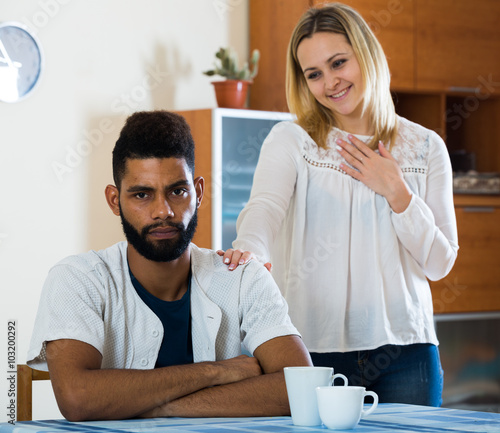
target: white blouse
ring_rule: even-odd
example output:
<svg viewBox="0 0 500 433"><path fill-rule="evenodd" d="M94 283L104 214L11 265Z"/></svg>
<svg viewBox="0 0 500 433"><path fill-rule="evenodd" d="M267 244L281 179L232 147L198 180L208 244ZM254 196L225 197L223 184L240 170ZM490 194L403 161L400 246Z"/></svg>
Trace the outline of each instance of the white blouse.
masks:
<svg viewBox="0 0 500 433"><path fill-rule="evenodd" d="M451 165L445 144L436 133L399 116L399 135L391 151L401 168L413 196L408 208L400 214L393 212L385 198L345 173L339 166L344 161L336 149L335 140L340 137L347 141L347 133L333 127L328 139L328 149L321 149L300 126L291 122L281 122L273 128L263 144L255 175L250 199L238 218L237 235L232 247L254 252L262 262L272 261L273 275L289 305L292 321L302 335L306 345L311 352L341 352L372 349L387 344L438 343L434 328L432 298L427 278L437 280L446 277L454 264L458 249L456 222L453 201ZM357 136L365 142L370 137Z"/></svg>

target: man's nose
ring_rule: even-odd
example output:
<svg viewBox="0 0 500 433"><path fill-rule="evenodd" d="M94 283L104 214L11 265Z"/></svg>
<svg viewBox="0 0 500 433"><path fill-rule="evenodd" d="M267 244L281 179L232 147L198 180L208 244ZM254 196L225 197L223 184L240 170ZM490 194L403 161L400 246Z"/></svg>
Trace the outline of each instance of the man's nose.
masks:
<svg viewBox="0 0 500 433"><path fill-rule="evenodd" d="M153 202L152 219L164 219L175 216L173 210L168 201L163 197L159 197Z"/></svg>

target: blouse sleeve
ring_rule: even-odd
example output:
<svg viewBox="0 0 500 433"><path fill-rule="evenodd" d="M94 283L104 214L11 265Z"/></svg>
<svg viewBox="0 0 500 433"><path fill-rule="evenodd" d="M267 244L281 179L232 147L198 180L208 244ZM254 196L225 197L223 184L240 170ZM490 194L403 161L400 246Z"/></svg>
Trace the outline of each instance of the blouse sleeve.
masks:
<svg viewBox="0 0 500 433"><path fill-rule="evenodd" d="M400 214L392 212L392 221L402 245L406 248L419 264L428 278L434 281L445 277L451 271L457 256L458 248L458 239L456 221L453 200L452 168L446 147L442 139L437 134L433 134L429 137L430 143L429 167L425 197L420 197L414 194L408 208Z"/></svg>
<svg viewBox="0 0 500 433"><path fill-rule="evenodd" d="M233 243L233 248L238 248L252 252L258 256L261 261L265 262L269 261L270 251L276 237L279 228L284 218L294 191L297 175L298 136L293 131L295 125L290 122L281 122L274 126L265 140L262 147L253 180L253 184L249 201L240 214L237 220L237 238Z"/></svg>

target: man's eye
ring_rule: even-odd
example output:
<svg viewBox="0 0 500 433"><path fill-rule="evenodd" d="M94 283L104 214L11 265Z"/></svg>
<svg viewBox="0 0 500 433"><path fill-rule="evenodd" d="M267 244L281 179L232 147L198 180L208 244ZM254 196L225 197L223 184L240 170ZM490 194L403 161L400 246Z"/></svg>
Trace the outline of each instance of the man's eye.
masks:
<svg viewBox="0 0 500 433"><path fill-rule="evenodd" d="M186 191L186 190L182 188L178 188L174 190L173 189L172 193L177 196L179 196L183 195Z"/></svg>
<svg viewBox="0 0 500 433"><path fill-rule="evenodd" d="M148 194L144 192L138 192L140 193L136 193L135 196L136 197L140 199L143 199L148 197Z"/></svg>

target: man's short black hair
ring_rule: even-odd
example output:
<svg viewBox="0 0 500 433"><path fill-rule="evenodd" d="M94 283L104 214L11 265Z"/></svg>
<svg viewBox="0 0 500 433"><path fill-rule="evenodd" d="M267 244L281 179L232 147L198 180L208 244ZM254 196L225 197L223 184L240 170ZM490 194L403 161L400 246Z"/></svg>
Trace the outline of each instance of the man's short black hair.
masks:
<svg viewBox="0 0 500 433"><path fill-rule="evenodd" d="M113 177L116 186L119 190L125 171L127 159L170 158L184 158L194 177L194 167L194 143L189 126L183 117L175 113L163 110L137 112L128 117L113 150Z"/></svg>

